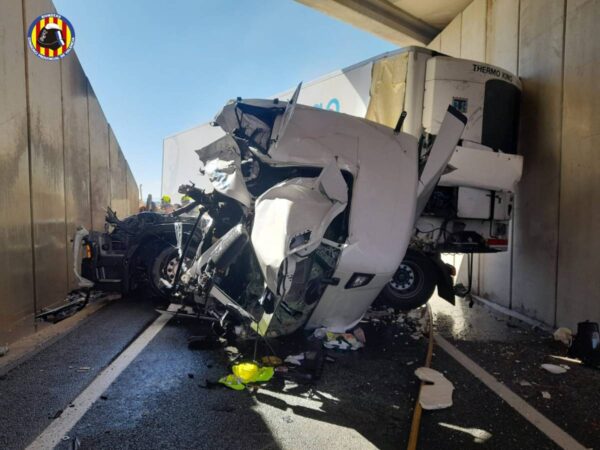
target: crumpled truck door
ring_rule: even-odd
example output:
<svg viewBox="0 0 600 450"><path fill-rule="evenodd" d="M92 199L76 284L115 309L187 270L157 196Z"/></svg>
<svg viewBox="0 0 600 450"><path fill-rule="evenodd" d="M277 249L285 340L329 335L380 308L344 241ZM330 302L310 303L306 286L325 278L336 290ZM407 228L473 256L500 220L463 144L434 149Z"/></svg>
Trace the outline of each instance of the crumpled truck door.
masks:
<svg viewBox="0 0 600 450"><path fill-rule="evenodd" d="M420 217L433 191L444 171L451 157L467 123L467 117L455 108L451 106L449 106L446 114L422 172L419 181L417 200L417 204L416 217Z"/></svg>

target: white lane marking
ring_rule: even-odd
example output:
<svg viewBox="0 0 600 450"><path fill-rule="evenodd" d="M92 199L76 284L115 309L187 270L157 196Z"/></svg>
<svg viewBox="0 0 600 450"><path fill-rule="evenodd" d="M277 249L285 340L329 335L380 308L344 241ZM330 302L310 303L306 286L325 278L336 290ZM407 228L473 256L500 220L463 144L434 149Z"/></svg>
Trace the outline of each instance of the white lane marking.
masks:
<svg viewBox="0 0 600 450"><path fill-rule="evenodd" d="M499 381L441 336L435 333L435 340L439 346L490 389L506 402L520 414L549 438L562 448L572 450L586 450L586 448L578 442L571 436L548 419L524 400Z"/></svg>
<svg viewBox="0 0 600 450"><path fill-rule="evenodd" d="M173 315L163 313L105 369L92 382L72 403L74 407L66 407L61 416L53 421L27 448L27 450L47 450L55 447L64 436L68 433L90 408L100 396L161 330Z"/></svg>

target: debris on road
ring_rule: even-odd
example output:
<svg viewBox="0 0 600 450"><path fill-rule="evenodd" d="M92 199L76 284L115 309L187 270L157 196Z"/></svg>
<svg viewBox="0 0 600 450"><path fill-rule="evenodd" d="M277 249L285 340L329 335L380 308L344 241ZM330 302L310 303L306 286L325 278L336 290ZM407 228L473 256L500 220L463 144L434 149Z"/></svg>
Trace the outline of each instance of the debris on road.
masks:
<svg viewBox="0 0 600 450"><path fill-rule="evenodd" d="M263 364L263 365L267 366L276 367L280 366L284 363L283 362L280 357L274 356L263 356L261 360Z"/></svg>
<svg viewBox="0 0 600 450"><path fill-rule="evenodd" d="M389 325L393 324L402 325L406 330L410 332L410 337L416 341L419 340L428 333L428 313L426 307L420 307L409 311L404 311L396 312L393 308L389 308L380 310L376 309L370 309L363 318L363 322L367 322L376 326L380 324L385 325Z"/></svg>
<svg viewBox="0 0 600 450"><path fill-rule="evenodd" d="M58 409L53 415L49 416L49 419L56 419L60 417L62 415L63 411L62 409Z"/></svg>
<svg viewBox="0 0 600 450"><path fill-rule="evenodd" d="M4 346L0 346L0 357L2 357L6 355L9 351L9 347L6 345Z"/></svg>
<svg viewBox="0 0 600 450"><path fill-rule="evenodd" d="M532 382L531 384L530 382L525 380L521 380L520 382L519 380L519 383L521 386L528 387L532 386Z"/></svg>
<svg viewBox="0 0 600 450"><path fill-rule="evenodd" d="M349 350L347 349L356 350L365 346L364 344L357 339L354 334L348 333L335 333L328 331L326 334L325 340L323 342L323 346L328 349Z"/></svg>
<svg viewBox="0 0 600 450"><path fill-rule="evenodd" d="M546 391L542 391L541 393L543 398L546 399L551 399L551 395L550 393Z"/></svg>
<svg viewBox="0 0 600 450"><path fill-rule="evenodd" d="M566 346L570 346L572 342L573 337L572 332L569 328L563 327L561 327L556 330L553 334L554 339L555 341L559 341L566 345Z"/></svg>
<svg viewBox="0 0 600 450"><path fill-rule="evenodd" d="M224 351L229 354L235 355L239 354L239 350L236 347L232 346L228 346L224 348Z"/></svg>
<svg viewBox="0 0 600 450"><path fill-rule="evenodd" d="M558 365L546 363L539 366L542 368L551 373L556 374L562 374L568 371L567 370L566 368Z"/></svg>
<svg viewBox="0 0 600 450"><path fill-rule="evenodd" d="M415 375L422 381L426 383L434 383L432 384L424 384L421 389L419 400L422 408L426 410L430 410L443 409L452 406L452 394L455 386L441 373L433 369L426 367L420 367L415 370Z"/></svg>
<svg viewBox="0 0 600 450"><path fill-rule="evenodd" d="M363 329L359 327L353 330L352 333L359 342L364 346L366 343L366 337Z"/></svg>
<svg viewBox="0 0 600 450"><path fill-rule="evenodd" d="M461 427L457 425L440 422L439 425L443 427L465 433L472 436L474 438L473 441L476 444L483 444L492 437L491 433L485 430L478 428L471 428Z"/></svg>
<svg viewBox="0 0 600 450"><path fill-rule="evenodd" d="M274 367L265 366L261 367L256 362L243 362L232 365L232 371L233 373L221 378L219 382L232 389L237 390L245 390L247 384L256 383L261 383L269 381L274 376Z"/></svg>
<svg viewBox="0 0 600 450"><path fill-rule="evenodd" d="M240 352L237 347L232 346L228 346L224 348L225 352L230 361L234 361L238 359L241 355Z"/></svg>
<svg viewBox="0 0 600 450"><path fill-rule="evenodd" d="M305 356L304 353L300 353L296 355L291 355L287 356L284 360L284 362L299 366L302 364L302 359L303 361Z"/></svg>

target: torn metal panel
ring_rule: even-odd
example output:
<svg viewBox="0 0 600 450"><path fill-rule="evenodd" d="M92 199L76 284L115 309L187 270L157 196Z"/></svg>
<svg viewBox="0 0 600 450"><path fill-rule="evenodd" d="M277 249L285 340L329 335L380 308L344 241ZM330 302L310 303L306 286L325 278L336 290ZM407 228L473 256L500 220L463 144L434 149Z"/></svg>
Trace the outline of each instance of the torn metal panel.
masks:
<svg viewBox="0 0 600 450"><path fill-rule="evenodd" d="M225 136L196 152L204 166L203 169L209 180L212 184L215 190L238 201L246 207L250 207L252 203L252 197L247 188L242 173L240 151L234 139L230 136Z"/></svg>
<svg viewBox="0 0 600 450"><path fill-rule="evenodd" d="M289 180L275 186L267 191L257 200L252 235L252 243L268 286L273 292L277 292L279 270L283 261L291 254L306 255L313 251L320 245L326 230L336 216L345 209L347 202L347 186L338 168L330 164L322 173L318 179L300 178Z"/></svg>
<svg viewBox="0 0 600 450"><path fill-rule="evenodd" d="M523 157L519 155L507 154L492 151L488 148L484 150L465 146L457 146L451 157L448 171L442 175L439 182L439 186L460 186L491 190L510 192L515 192L516 187L522 176L523 164Z"/></svg>
<svg viewBox="0 0 600 450"><path fill-rule="evenodd" d="M271 137L275 121L285 110L286 103L270 100L245 100L242 102L240 98L240 101L233 101L227 104L215 118L215 124L219 125L224 131L239 138L245 139L248 145L255 147L259 152L266 153L271 143Z"/></svg>
<svg viewBox="0 0 600 450"><path fill-rule="evenodd" d="M457 110L450 106L440 127L439 132L431 149L425 165L421 174L419 182L417 216L420 216L435 187L447 165L467 123L467 118Z"/></svg>

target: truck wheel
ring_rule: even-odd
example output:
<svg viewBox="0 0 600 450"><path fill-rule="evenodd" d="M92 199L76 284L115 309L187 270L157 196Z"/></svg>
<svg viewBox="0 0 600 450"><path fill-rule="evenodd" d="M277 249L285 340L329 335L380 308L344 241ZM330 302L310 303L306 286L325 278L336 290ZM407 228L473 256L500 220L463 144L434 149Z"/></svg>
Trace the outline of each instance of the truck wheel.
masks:
<svg viewBox="0 0 600 450"><path fill-rule="evenodd" d="M384 287L378 299L378 304L383 304L401 310L408 310L416 308L425 304L433 294L436 284L436 275L435 266L427 257L415 252L409 250L406 255L391 281Z"/></svg>
<svg viewBox="0 0 600 450"><path fill-rule="evenodd" d="M170 283L173 283L177 269L179 257L177 249L171 246L167 246L157 252L155 258L148 266L149 287L152 293L159 298L166 299L169 297L170 293L169 289L160 282L161 278ZM191 262L191 258L185 258L185 262L188 266ZM190 254L193 252L190 249Z"/></svg>

